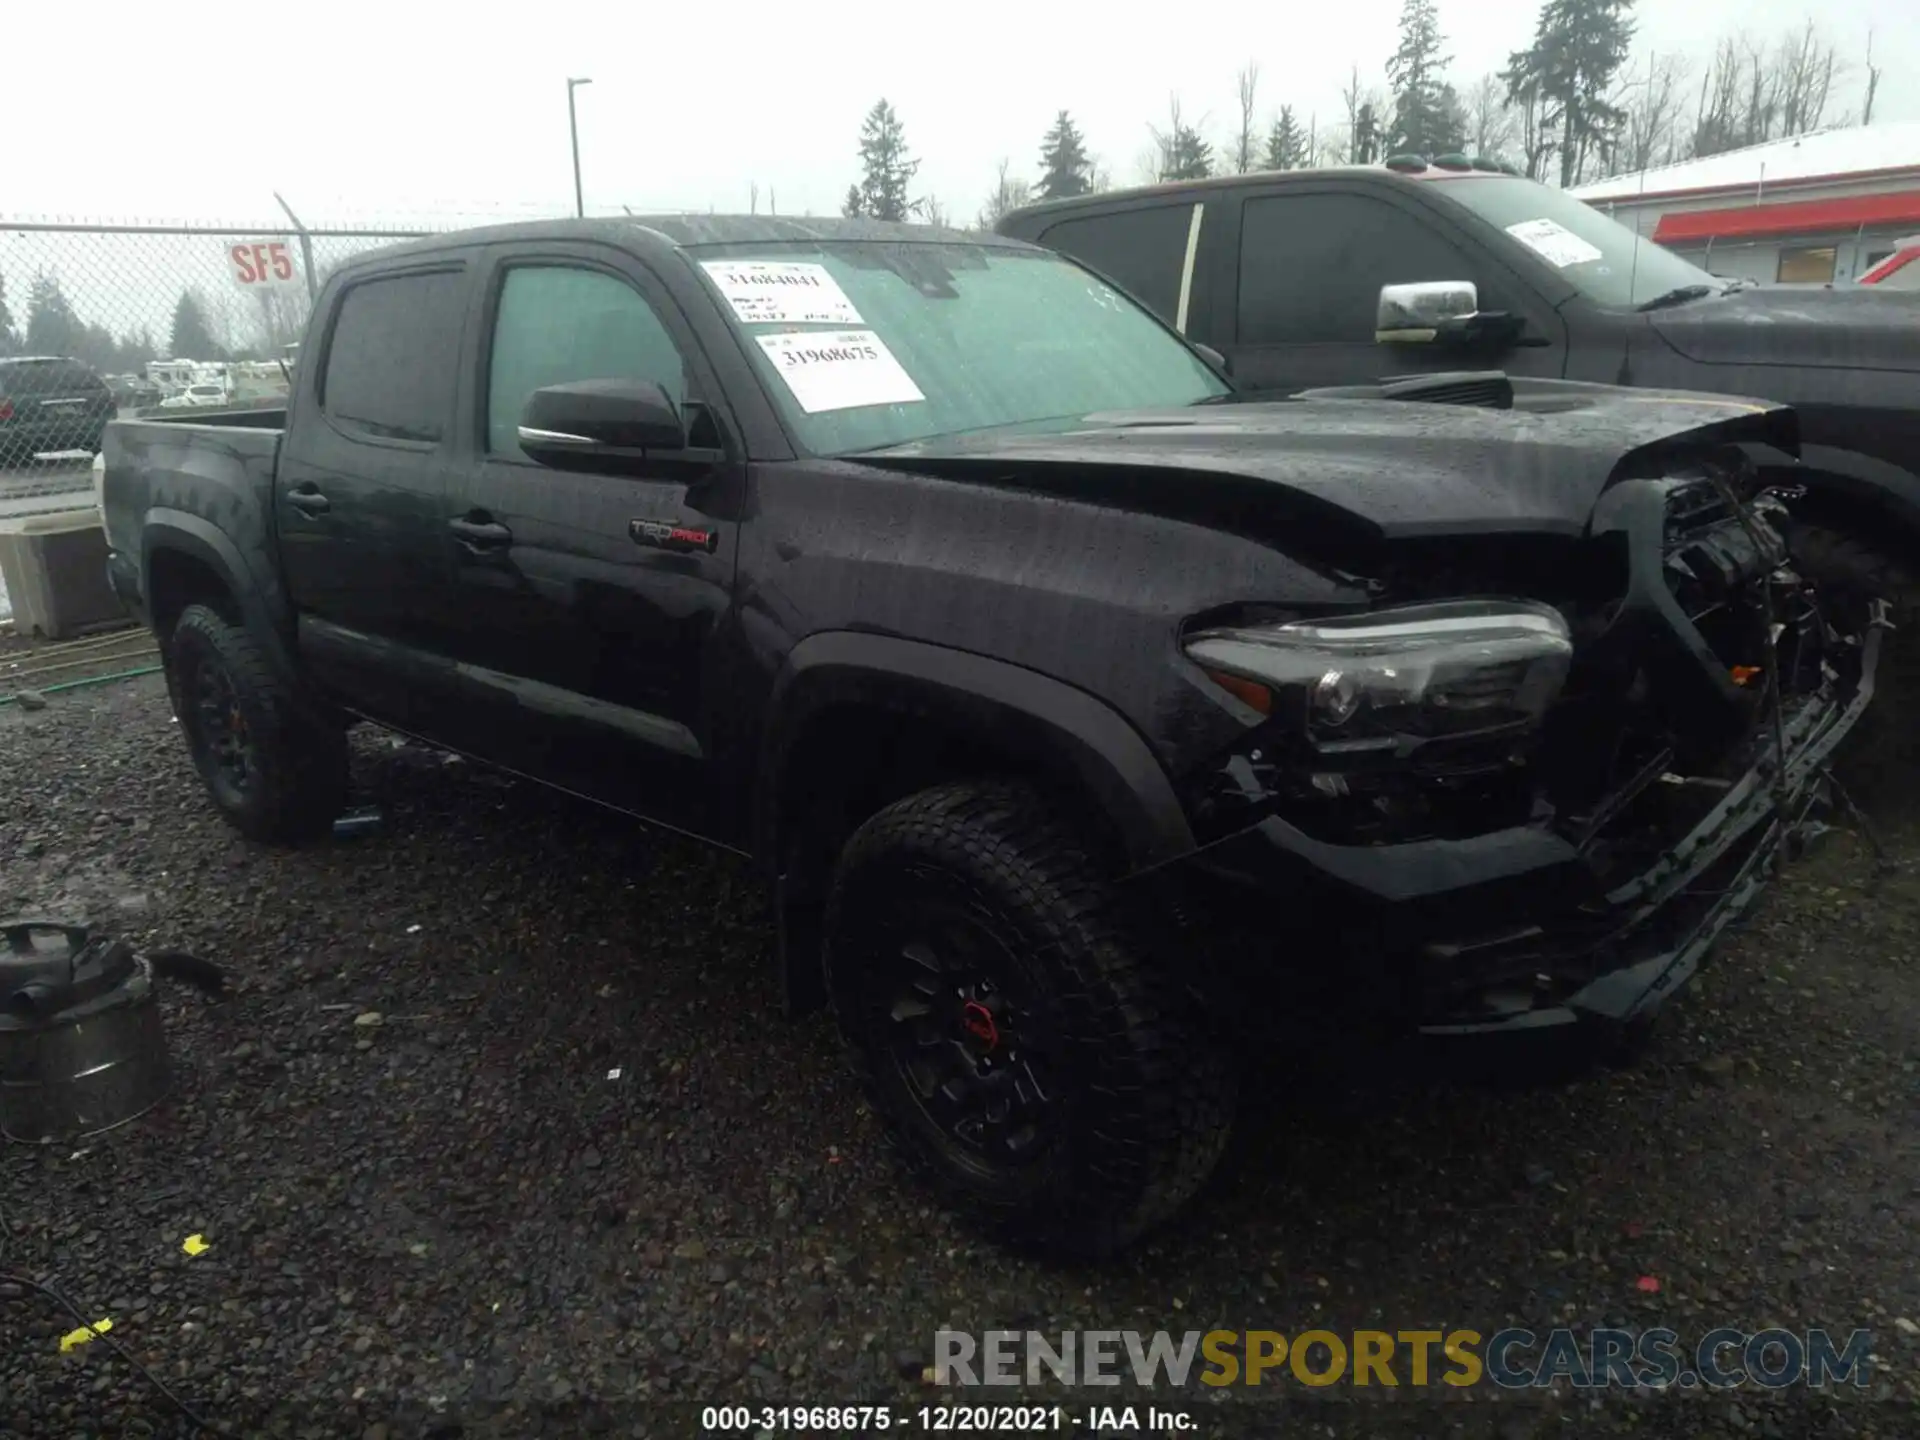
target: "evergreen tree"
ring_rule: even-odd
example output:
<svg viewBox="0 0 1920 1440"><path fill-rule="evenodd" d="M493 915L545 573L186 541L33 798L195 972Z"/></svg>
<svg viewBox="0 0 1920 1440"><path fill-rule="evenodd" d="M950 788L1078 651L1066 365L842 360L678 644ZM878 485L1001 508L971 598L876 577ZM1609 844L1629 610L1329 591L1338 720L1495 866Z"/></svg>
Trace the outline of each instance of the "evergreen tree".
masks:
<svg viewBox="0 0 1920 1440"><path fill-rule="evenodd" d="M876 103L863 124L860 145L862 177L858 187L859 214L886 221L904 221L912 209L907 188L918 168L918 162L909 158L902 125L889 102L883 98Z"/></svg>
<svg viewBox="0 0 1920 1440"><path fill-rule="evenodd" d="M214 336L204 300L192 288L182 291L173 315L170 338L171 358L201 360L214 360L224 358Z"/></svg>
<svg viewBox="0 0 1920 1440"><path fill-rule="evenodd" d="M1091 161L1085 148L1084 139L1067 111L1063 109L1044 137L1041 164L1042 173L1037 192L1043 201L1087 194L1091 188Z"/></svg>
<svg viewBox="0 0 1920 1440"><path fill-rule="evenodd" d="M1213 174L1214 159L1212 147L1193 127L1183 125L1176 130L1170 138L1160 179L1164 181L1181 181L1207 178Z"/></svg>
<svg viewBox="0 0 1920 1440"><path fill-rule="evenodd" d="M1263 168L1270 171L1281 171L1303 168L1307 163L1307 136L1295 119L1290 106L1282 106L1269 131L1263 159Z"/></svg>
<svg viewBox="0 0 1920 1440"><path fill-rule="evenodd" d="M25 348L28 354L77 357L83 345L85 330L64 293L57 277L41 271L34 278L29 291Z"/></svg>
<svg viewBox="0 0 1920 1440"><path fill-rule="evenodd" d="M1560 153L1561 186L1573 185L1589 157L1605 155L1625 121L1625 112L1605 99L1630 49L1634 28L1630 13L1632 0L1547 0L1540 13L1532 46L1511 55L1504 76L1512 102L1539 106L1542 131L1551 136Z"/></svg>
<svg viewBox="0 0 1920 1440"><path fill-rule="evenodd" d="M1442 111L1442 77L1449 60L1442 51L1444 41L1437 18L1436 0L1403 0L1399 45L1386 67L1393 92L1394 109L1389 140L1390 150L1426 154L1443 153L1445 147L1436 143L1445 127Z"/></svg>
<svg viewBox="0 0 1920 1440"><path fill-rule="evenodd" d="M7 303L5 281L4 275L0 275L0 357L17 352L19 342L12 315Z"/></svg>
<svg viewBox="0 0 1920 1440"><path fill-rule="evenodd" d="M1431 120L1430 139L1433 154L1449 154L1466 150L1470 136L1471 122L1467 107L1452 83L1442 83L1437 89L1435 109Z"/></svg>
<svg viewBox="0 0 1920 1440"><path fill-rule="evenodd" d="M862 214L862 207L861 190L858 183L850 184L845 200L843 204L843 215L849 218L859 218Z"/></svg>

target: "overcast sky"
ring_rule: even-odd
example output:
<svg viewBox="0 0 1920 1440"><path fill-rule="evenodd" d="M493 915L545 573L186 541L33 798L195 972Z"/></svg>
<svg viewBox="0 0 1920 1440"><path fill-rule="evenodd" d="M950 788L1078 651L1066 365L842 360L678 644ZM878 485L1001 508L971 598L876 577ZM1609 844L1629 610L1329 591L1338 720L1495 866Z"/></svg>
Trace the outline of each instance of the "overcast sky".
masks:
<svg viewBox="0 0 1920 1440"><path fill-rule="evenodd" d="M855 173L861 116L880 95L894 102L921 168L914 187L968 220L990 189L1000 156L1029 177L1053 112L1070 108L1116 183L1130 183L1172 91L1218 146L1234 127L1236 70L1257 61L1262 116L1284 101L1330 125L1350 64L1376 84L1394 42L1399 0L1280 5L1231 0L1159 12L990 0L955 7L821 0L661 6L559 0L452 7L409 0L301 0L212 6L17 4L7 14L0 131L9 137L0 185L0 214L256 221L277 216L270 192L280 189L308 223L443 213L552 213L572 207L565 77L592 77L577 97L588 210L747 209L753 183L785 213L835 211ZM1876 119L1920 120L1920 3L1895 0L1641 0L1638 45L1706 57L1718 35L1737 29L1757 39L1801 25L1810 12L1853 64L1834 110L1858 109L1867 33L1884 74ZM1537 0L1439 0L1455 78L1463 84L1499 65L1530 36Z"/></svg>

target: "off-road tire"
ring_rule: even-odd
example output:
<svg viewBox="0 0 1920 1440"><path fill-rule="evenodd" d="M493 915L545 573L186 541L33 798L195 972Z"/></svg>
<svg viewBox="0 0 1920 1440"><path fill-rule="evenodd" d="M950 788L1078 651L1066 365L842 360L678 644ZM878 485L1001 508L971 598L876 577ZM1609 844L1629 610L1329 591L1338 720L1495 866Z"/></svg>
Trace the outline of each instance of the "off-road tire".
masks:
<svg viewBox="0 0 1920 1440"><path fill-rule="evenodd" d="M315 838L326 833L346 802L349 765L345 732L302 715L255 639L206 605L193 604L184 609L166 645L166 676L170 696L192 759L217 808L232 826L250 839L287 844ZM200 666L210 664L225 678L257 759L248 782L241 786L224 772L212 752L196 703Z"/></svg>
<svg viewBox="0 0 1920 1440"><path fill-rule="evenodd" d="M903 799L866 820L845 846L833 879L825 918L827 981L832 1007L856 1071L905 1168L949 1204L1002 1236L1093 1258L1124 1247L1176 1213L1201 1189L1228 1146L1234 1110L1234 1072L1229 1053L1199 1021L1199 1007L1168 966L1149 959L1123 918L1117 897L1069 825L1037 793L1010 783L951 783ZM914 933L915 920L927 905L957 906L1000 942L1048 1008L1058 1058L1054 1139L1030 1160L986 1178L955 1160L933 1132L886 1044L885 966Z"/></svg>

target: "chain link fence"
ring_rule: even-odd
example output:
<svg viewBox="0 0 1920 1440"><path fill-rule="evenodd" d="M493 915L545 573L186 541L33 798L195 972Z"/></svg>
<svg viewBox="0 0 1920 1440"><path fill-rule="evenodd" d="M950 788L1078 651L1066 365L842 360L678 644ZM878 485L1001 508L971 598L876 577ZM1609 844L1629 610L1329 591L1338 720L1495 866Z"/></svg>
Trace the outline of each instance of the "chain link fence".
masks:
<svg viewBox="0 0 1920 1440"><path fill-rule="evenodd" d="M361 252L448 226L331 228L246 225L97 224L0 218L0 505L12 498L90 485L90 463L108 419L207 406L271 405L284 399L313 297L334 269Z"/></svg>

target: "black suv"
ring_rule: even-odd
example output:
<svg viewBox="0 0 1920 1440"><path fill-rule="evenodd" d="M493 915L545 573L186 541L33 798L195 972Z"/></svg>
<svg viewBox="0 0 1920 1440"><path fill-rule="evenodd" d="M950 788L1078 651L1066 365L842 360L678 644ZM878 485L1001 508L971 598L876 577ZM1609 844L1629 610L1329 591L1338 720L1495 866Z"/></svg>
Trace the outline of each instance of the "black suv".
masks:
<svg viewBox="0 0 1920 1440"><path fill-rule="evenodd" d="M1400 157L1380 166L1237 175L1092 195L1032 206L1007 215L998 230L1072 255L1132 293L1185 335L1224 356L1240 391L1289 393L1438 371L1498 369L1512 375L1767 397L1795 408L1802 441L1803 516L1847 537L1845 556L1801 556L1813 568L1870 578L1911 617L1920 612L1920 296L1865 288L1771 289L1713 276L1566 193L1463 157ZM1762 470L1775 470L1776 456L1751 449Z"/></svg>
<svg viewBox="0 0 1920 1440"><path fill-rule="evenodd" d="M0 468L27 465L38 456L82 450L90 455L100 452L104 430L117 411L113 393L101 376L83 362L67 357L0 357Z"/></svg>

